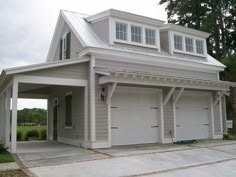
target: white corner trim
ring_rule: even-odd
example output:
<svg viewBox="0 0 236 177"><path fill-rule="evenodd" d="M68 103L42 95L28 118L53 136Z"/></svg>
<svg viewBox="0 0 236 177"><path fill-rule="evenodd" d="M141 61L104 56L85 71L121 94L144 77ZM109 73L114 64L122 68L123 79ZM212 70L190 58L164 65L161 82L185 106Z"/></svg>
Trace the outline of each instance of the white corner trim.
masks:
<svg viewBox="0 0 236 177"><path fill-rule="evenodd" d="M73 86L77 86L86 87L87 85L87 80L75 79L58 78L52 77L44 77L38 76L20 75L16 75L15 78L18 83L29 83L38 84L55 85L60 85Z"/></svg>
<svg viewBox="0 0 236 177"><path fill-rule="evenodd" d="M88 87L84 87L84 142L87 143L88 139Z"/></svg>
<svg viewBox="0 0 236 177"><path fill-rule="evenodd" d="M95 73L94 69L95 65L95 57L91 56L90 61L90 77L89 75L90 79L90 140L93 141L91 142L96 141L96 125L95 108Z"/></svg>

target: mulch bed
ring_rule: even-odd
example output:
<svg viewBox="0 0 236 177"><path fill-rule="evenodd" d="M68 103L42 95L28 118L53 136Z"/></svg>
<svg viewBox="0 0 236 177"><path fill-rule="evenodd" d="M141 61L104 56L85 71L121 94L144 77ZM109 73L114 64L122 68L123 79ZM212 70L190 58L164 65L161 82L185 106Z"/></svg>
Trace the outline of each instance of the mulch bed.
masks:
<svg viewBox="0 0 236 177"><path fill-rule="evenodd" d="M28 177L25 173L20 170L12 170L10 171L6 171L0 172L0 177Z"/></svg>

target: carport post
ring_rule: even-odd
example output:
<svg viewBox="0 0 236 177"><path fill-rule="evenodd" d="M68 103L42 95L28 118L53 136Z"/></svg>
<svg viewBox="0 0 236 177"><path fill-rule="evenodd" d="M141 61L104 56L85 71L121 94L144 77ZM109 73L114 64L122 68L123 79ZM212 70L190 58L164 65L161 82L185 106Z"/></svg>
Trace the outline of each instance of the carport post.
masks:
<svg viewBox="0 0 236 177"><path fill-rule="evenodd" d="M11 87L7 89L6 96L6 116L5 127L6 125L5 132L5 146L7 147L9 146L10 136L10 107L11 91Z"/></svg>
<svg viewBox="0 0 236 177"><path fill-rule="evenodd" d="M18 83L15 79L13 82L12 95L12 114L11 131L11 153L16 153L16 141L17 141L16 137L17 127L17 107L18 91Z"/></svg>

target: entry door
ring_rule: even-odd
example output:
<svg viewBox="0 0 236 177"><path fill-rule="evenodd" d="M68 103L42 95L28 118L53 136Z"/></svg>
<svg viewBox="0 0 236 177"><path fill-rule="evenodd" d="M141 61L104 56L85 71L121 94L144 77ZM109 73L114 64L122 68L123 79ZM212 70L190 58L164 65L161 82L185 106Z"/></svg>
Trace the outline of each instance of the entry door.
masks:
<svg viewBox="0 0 236 177"><path fill-rule="evenodd" d="M188 140L205 139L209 138L209 119L208 121L209 114L209 109L208 98L209 97L200 95L196 96L186 95L182 95L176 105L176 127L177 139L178 141L183 140Z"/></svg>
<svg viewBox="0 0 236 177"><path fill-rule="evenodd" d="M53 108L53 140L56 141L57 141L57 126L58 112L58 107L56 104Z"/></svg>
<svg viewBox="0 0 236 177"><path fill-rule="evenodd" d="M159 118L158 96L156 92L152 92L145 89L141 91L137 91L135 88L131 89L126 89L121 87L117 87L113 96L112 101L111 111L112 145L122 145L135 144L150 143L154 143L158 142L158 138L159 126L158 122Z"/></svg>

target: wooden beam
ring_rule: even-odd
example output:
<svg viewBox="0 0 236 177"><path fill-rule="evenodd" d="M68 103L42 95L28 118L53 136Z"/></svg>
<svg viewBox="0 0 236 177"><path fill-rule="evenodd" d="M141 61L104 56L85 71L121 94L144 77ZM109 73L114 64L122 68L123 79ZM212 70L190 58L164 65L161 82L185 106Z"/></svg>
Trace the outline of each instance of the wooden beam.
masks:
<svg viewBox="0 0 236 177"><path fill-rule="evenodd" d="M172 87L169 91L165 98L163 102L164 107L168 102L175 89L175 87Z"/></svg>
<svg viewBox="0 0 236 177"><path fill-rule="evenodd" d="M114 82L110 88L109 90L108 88L108 93L106 101L106 104L108 104L111 99L117 85L117 82Z"/></svg>
<svg viewBox="0 0 236 177"><path fill-rule="evenodd" d="M172 102L175 104L176 104L182 94L184 90L184 87L182 87L176 97L174 101Z"/></svg>
<svg viewBox="0 0 236 177"><path fill-rule="evenodd" d="M222 92L218 95L217 95L213 103L214 107L216 105L224 94L226 92Z"/></svg>

